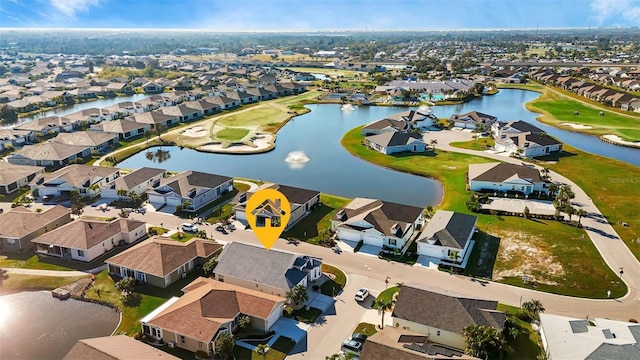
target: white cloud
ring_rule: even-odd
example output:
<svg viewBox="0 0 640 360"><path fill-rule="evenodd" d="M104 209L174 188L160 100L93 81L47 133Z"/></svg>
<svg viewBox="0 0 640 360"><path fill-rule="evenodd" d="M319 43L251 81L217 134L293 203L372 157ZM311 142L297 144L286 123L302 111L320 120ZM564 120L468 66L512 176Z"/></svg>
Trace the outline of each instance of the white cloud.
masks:
<svg viewBox="0 0 640 360"><path fill-rule="evenodd" d="M99 0L50 0L50 3L53 8L62 15L71 18L75 17L76 13L89 11L90 6L91 7L99 5Z"/></svg>
<svg viewBox="0 0 640 360"><path fill-rule="evenodd" d="M636 26L640 25L640 0L593 0L591 3L592 18L595 19L598 25L611 25L606 23L612 21L618 23L623 19L627 24L624 25L632 25Z"/></svg>

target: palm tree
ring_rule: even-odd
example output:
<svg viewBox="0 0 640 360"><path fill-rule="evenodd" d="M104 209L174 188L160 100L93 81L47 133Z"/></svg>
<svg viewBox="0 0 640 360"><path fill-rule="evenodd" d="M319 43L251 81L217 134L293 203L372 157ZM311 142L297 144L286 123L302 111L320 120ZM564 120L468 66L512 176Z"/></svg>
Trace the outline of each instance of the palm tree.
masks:
<svg viewBox="0 0 640 360"><path fill-rule="evenodd" d="M578 214L576 208L572 206L568 206L565 211L568 214L569 218L569 223L571 223L572 215Z"/></svg>
<svg viewBox="0 0 640 360"><path fill-rule="evenodd" d="M148 144L150 138L152 134L153 133L149 130L145 130L144 132L144 136L146 139L146 143Z"/></svg>
<svg viewBox="0 0 640 360"><path fill-rule="evenodd" d="M123 198L127 197L128 193L126 189L118 189L116 192L117 196L121 198Z"/></svg>
<svg viewBox="0 0 640 360"><path fill-rule="evenodd" d="M393 307L394 303L393 300L389 299L377 299L374 303L373 307L378 309L378 310L381 314L381 324L380 329L384 329L384 318L385 312L390 311Z"/></svg>
<svg viewBox="0 0 640 360"><path fill-rule="evenodd" d="M261 356L263 360L266 360L267 353L269 349L269 346L266 344L258 344L254 350L255 353Z"/></svg>
<svg viewBox="0 0 640 360"><path fill-rule="evenodd" d="M3 281L8 279L9 277L8 272L6 269L0 268L0 288L2 288Z"/></svg>
<svg viewBox="0 0 640 360"><path fill-rule="evenodd" d="M550 178L549 173L550 175L550 169L545 167L546 168L543 168L541 172L543 173L543 179L545 180L549 180Z"/></svg>
<svg viewBox="0 0 640 360"><path fill-rule="evenodd" d="M588 213L583 209L578 209L576 213L579 217L578 224L578 226L581 226L581 218L587 216Z"/></svg>
<svg viewBox="0 0 640 360"><path fill-rule="evenodd" d="M522 303L522 309L529 313L535 317L537 317L539 313L541 313L545 311L545 309L541 301L536 299L532 299L532 300Z"/></svg>
<svg viewBox="0 0 640 360"><path fill-rule="evenodd" d="M159 140L162 140L161 137L162 132L165 130L165 126L159 123L157 124L156 124L154 128L155 132L158 137Z"/></svg>
<svg viewBox="0 0 640 360"><path fill-rule="evenodd" d="M554 183L550 183L548 187L548 192L550 197L553 197L556 193L558 190L558 185Z"/></svg>
<svg viewBox="0 0 640 360"><path fill-rule="evenodd" d="M465 346L465 354L483 359L499 360L506 359L509 347L502 332L490 326L478 325L468 325L463 330Z"/></svg>
<svg viewBox="0 0 640 360"><path fill-rule="evenodd" d="M431 145L433 150L435 151L436 147L436 146L438 143L436 139L432 139L430 142L430 146Z"/></svg>
<svg viewBox="0 0 640 360"><path fill-rule="evenodd" d="M222 359L228 359L232 358L233 354L233 348L235 344L235 340L233 336L226 332L224 332L219 335L214 344L215 346L215 353Z"/></svg>
<svg viewBox="0 0 640 360"><path fill-rule="evenodd" d="M285 298L289 304L294 304L298 309L301 303L303 303L309 299L306 287L302 285L297 285L285 294Z"/></svg>

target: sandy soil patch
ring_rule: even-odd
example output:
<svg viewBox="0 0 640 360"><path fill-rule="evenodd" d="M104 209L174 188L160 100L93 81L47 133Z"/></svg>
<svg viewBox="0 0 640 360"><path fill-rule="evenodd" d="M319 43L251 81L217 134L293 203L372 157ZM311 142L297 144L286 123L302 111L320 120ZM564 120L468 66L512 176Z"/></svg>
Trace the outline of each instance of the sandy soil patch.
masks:
<svg viewBox="0 0 640 360"><path fill-rule="evenodd" d="M531 280L541 283L552 285L558 284L550 279L560 277L564 275L565 271L563 267L550 252L538 245L542 243L542 239L537 237L514 232L502 232L497 234L501 239L495 267L493 277L496 280L508 277L521 277L526 274Z"/></svg>
<svg viewBox="0 0 640 360"><path fill-rule="evenodd" d="M571 127L574 129L581 130L588 129L592 129L592 126L585 125L568 122L564 122L559 124L566 126Z"/></svg>
<svg viewBox="0 0 640 360"><path fill-rule="evenodd" d="M202 137L207 136L207 130L205 129L201 126L194 126L183 131L181 135L188 137L196 138L197 137Z"/></svg>
<svg viewBox="0 0 640 360"><path fill-rule="evenodd" d="M247 145L242 143L234 143L227 147L223 147L221 143L210 143L206 145L198 147L197 150L218 153L237 153L241 154L260 153L268 151L274 148L275 144L275 135L264 133L253 135L251 142L252 142L254 146Z"/></svg>
<svg viewBox="0 0 640 360"><path fill-rule="evenodd" d="M620 138L619 136L615 135L603 135L602 138L620 145L633 147L640 148L640 141L634 142L626 141Z"/></svg>

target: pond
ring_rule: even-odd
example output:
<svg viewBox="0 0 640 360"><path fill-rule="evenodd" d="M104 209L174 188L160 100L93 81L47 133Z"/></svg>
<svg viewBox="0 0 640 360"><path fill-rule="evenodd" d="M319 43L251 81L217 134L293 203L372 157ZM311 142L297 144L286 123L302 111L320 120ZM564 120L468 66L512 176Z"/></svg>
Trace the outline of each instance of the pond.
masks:
<svg viewBox="0 0 640 360"><path fill-rule="evenodd" d="M110 336L119 323L119 315L111 308L99 305L71 299L64 301L53 298L50 292L24 292L0 297L0 359L61 359L74 345L80 339L105 336Z"/></svg>
<svg viewBox="0 0 640 360"><path fill-rule="evenodd" d="M361 160L351 155L341 146L340 141L345 132L355 127L397 112L406 111L406 108L388 107L360 106L354 111L342 111L340 105L310 105L311 112L293 119L278 132L276 149L265 154L238 155L212 154L174 147L165 147L171 157L159 164L147 159L144 151L118 164L119 167L134 168L145 166L159 166L174 171L195 170L230 176L257 179L316 190L324 193L348 197L366 197L423 207L429 204L436 205L442 200L442 186L438 181L422 177L402 173L380 167ZM292 161L296 156L303 161Z"/></svg>

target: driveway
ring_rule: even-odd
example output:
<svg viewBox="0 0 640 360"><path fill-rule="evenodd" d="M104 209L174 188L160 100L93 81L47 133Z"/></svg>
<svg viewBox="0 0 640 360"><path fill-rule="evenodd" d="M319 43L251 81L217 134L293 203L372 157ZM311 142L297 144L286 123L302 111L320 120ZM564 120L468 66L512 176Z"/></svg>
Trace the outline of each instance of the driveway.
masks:
<svg viewBox="0 0 640 360"><path fill-rule="evenodd" d="M306 304L311 307L321 310L323 315L335 315L335 306L334 308L335 301L332 297L313 291L308 291L309 299Z"/></svg>
<svg viewBox="0 0 640 360"><path fill-rule="evenodd" d="M272 326L271 330L275 331L277 336L284 336L289 338L293 340L297 343L307 335L307 333L311 327L311 326L286 317L282 317ZM274 339L278 338L276 336Z"/></svg>
<svg viewBox="0 0 640 360"><path fill-rule="evenodd" d="M491 209L517 213L523 213L526 206L531 214L548 215L555 215L555 208L552 202L548 201L531 199L516 199L508 198L490 197L491 202L487 204L482 204L481 209Z"/></svg>

